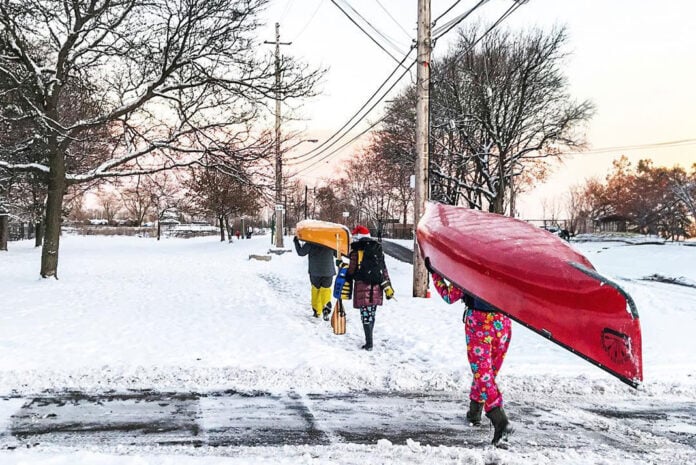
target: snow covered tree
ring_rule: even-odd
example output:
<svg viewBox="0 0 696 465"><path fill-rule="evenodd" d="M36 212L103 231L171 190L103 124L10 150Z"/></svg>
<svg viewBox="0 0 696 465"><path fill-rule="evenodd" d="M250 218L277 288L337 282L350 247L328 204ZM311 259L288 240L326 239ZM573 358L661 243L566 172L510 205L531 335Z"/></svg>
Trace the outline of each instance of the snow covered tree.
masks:
<svg viewBox="0 0 696 465"><path fill-rule="evenodd" d="M514 214L514 194L546 174L545 158L559 156L563 150L583 145L583 136L577 132L593 113L593 106L589 101L575 102L568 94L568 83L561 70L567 36L563 28L546 32L539 30L516 33L495 29L484 36L484 28L478 25L460 31L459 39L448 54L432 63L431 96L431 128L430 153L431 198L450 204L466 204L472 208L485 209L493 212ZM385 155L398 158L406 165L413 164L415 98L413 89L408 89L388 109L381 132Z"/></svg>
<svg viewBox="0 0 696 465"><path fill-rule="evenodd" d="M133 179L129 179L130 183L120 186L119 192L120 198L124 208L128 214L130 219L134 222L136 226L141 226L149 212L153 202L150 186L148 186L148 175L139 175Z"/></svg>
<svg viewBox="0 0 696 465"><path fill-rule="evenodd" d="M233 176L219 169L204 166L191 169L190 178L184 182L190 194L189 201L194 210L200 213L214 215L219 223L221 241L225 241L225 231L230 231L229 222L229 216L253 215L257 214L260 207L260 201L262 197L262 190L258 184L252 182L247 178ZM236 173L242 171L238 169Z"/></svg>
<svg viewBox="0 0 696 465"><path fill-rule="evenodd" d="M630 228L644 234L659 234L667 238L677 239L686 236L693 221L688 201L679 195L680 187L688 186L688 177L686 171L678 166L670 168L654 166L651 159L643 159L634 167L625 155L613 161L612 171L606 176L606 185L596 186L596 181L588 182L586 192L594 191L594 216L616 215L627 220Z"/></svg>
<svg viewBox="0 0 696 465"><path fill-rule="evenodd" d="M0 5L0 82L3 86L3 101L20 102L10 108L3 105L0 122L24 126L23 136L0 142L0 170L36 173L46 178L46 226L40 273L43 277L57 276L61 215L64 195L71 185L106 178L152 173L201 162L202 157L222 163L250 155L265 157L271 151L266 139L258 143L250 127L263 109L264 100L275 96L274 64L271 58L257 58L254 33L259 26L257 15L268 0L76 0L64 3L53 0L1 0ZM286 58L282 62L283 84L280 92L283 99L309 95L322 72L310 70ZM245 153L229 151L229 146L260 147Z"/></svg>
<svg viewBox="0 0 696 465"><path fill-rule="evenodd" d="M691 218L691 229L696 228L696 162L691 167L691 171L688 175L685 171L680 172L674 172L672 176L672 188L675 195L685 206L689 213ZM696 236L696 230L692 231Z"/></svg>
<svg viewBox="0 0 696 465"><path fill-rule="evenodd" d="M453 164L452 168L446 171L465 186L469 202L493 212L505 213L513 178L519 177L524 171L534 169L539 159L557 155L564 149L577 147L582 144L582 137L575 131L593 115L593 106L588 101L577 103L567 94L567 81L561 71L567 34L563 28L547 32L536 30L514 34L497 28L484 36L480 25L461 31L458 43L435 69L436 76L433 115L434 158L436 162Z"/></svg>

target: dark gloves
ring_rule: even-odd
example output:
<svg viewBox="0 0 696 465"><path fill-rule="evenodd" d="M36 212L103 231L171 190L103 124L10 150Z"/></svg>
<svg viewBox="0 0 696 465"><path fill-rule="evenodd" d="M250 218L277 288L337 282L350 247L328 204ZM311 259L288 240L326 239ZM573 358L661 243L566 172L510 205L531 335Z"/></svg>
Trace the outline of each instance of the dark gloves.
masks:
<svg viewBox="0 0 696 465"><path fill-rule="evenodd" d="M294 243L299 244L299 242L300 242L298 237L296 236L294 236L293 239Z"/></svg>
<svg viewBox="0 0 696 465"><path fill-rule="evenodd" d="M426 269L426 270L432 274L434 271L431 265L429 257L426 257L424 261Z"/></svg>

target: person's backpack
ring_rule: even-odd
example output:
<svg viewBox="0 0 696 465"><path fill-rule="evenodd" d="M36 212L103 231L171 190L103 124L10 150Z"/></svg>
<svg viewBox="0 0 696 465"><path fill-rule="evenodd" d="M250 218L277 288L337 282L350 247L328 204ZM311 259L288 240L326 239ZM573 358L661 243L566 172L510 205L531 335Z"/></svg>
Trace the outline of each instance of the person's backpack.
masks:
<svg viewBox="0 0 696 465"><path fill-rule="evenodd" d="M366 242L363 251L362 258L354 275L354 279L371 284L381 284L383 280L384 258L381 244L372 240Z"/></svg>

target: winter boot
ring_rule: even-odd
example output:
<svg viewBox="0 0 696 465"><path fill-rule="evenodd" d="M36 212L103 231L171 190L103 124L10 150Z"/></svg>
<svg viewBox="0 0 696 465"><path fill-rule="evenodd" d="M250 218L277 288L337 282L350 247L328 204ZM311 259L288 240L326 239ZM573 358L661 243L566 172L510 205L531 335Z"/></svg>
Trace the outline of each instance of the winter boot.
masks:
<svg viewBox="0 0 696 465"><path fill-rule="evenodd" d="M468 422L469 422L471 426L480 426L481 422L482 412L484 403L475 401L470 399L470 404L468 412L466 414L466 418Z"/></svg>
<svg viewBox="0 0 696 465"><path fill-rule="evenodd" d="M330 320L331 310L332 310L331 306L331 302L330 302L326 304L326 305L323 309L323 318L325 321L329 321Z"/></svg>
<svg viewBox="0 0 696 465"><path fill-rule="evenodd" d="M371 351L373 347L373 341L372 336L373 324L369 323L371 324L363 324L363 327L365 335L365 343L361 348L368 351Z"/></svg>
<svg viewBox="0 0 696 465"><path fill-rule="evenodd" d="M502 439L506 439L508 435L512 433L512 429L510 425L507 417L502 407L496 407L485 414L491 421L494 428L494 435L492 441L492 445L498 446L501 440Z"/></svg>

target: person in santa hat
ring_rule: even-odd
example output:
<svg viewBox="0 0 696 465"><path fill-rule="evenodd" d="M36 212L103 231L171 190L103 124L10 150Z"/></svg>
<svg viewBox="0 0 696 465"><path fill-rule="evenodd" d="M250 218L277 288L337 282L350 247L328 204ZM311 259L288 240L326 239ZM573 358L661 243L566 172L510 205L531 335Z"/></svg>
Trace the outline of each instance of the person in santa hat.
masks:
<svg viewBox="0 0 696 465"><path fill-rule="evenodd" d="M349 257L349 265L346 279L354 281L353 288L353 307L360 310L362 323L365 335L365 343L361 348L368 351L373 350L373 332L377 307L383 304L383 298L390 299L394 297L394 291L391 285L388 271L385 264L384 255L381 244L370 236L370 232L368 228L362 225L357 225L352 231L352 240Z"/></svg>

